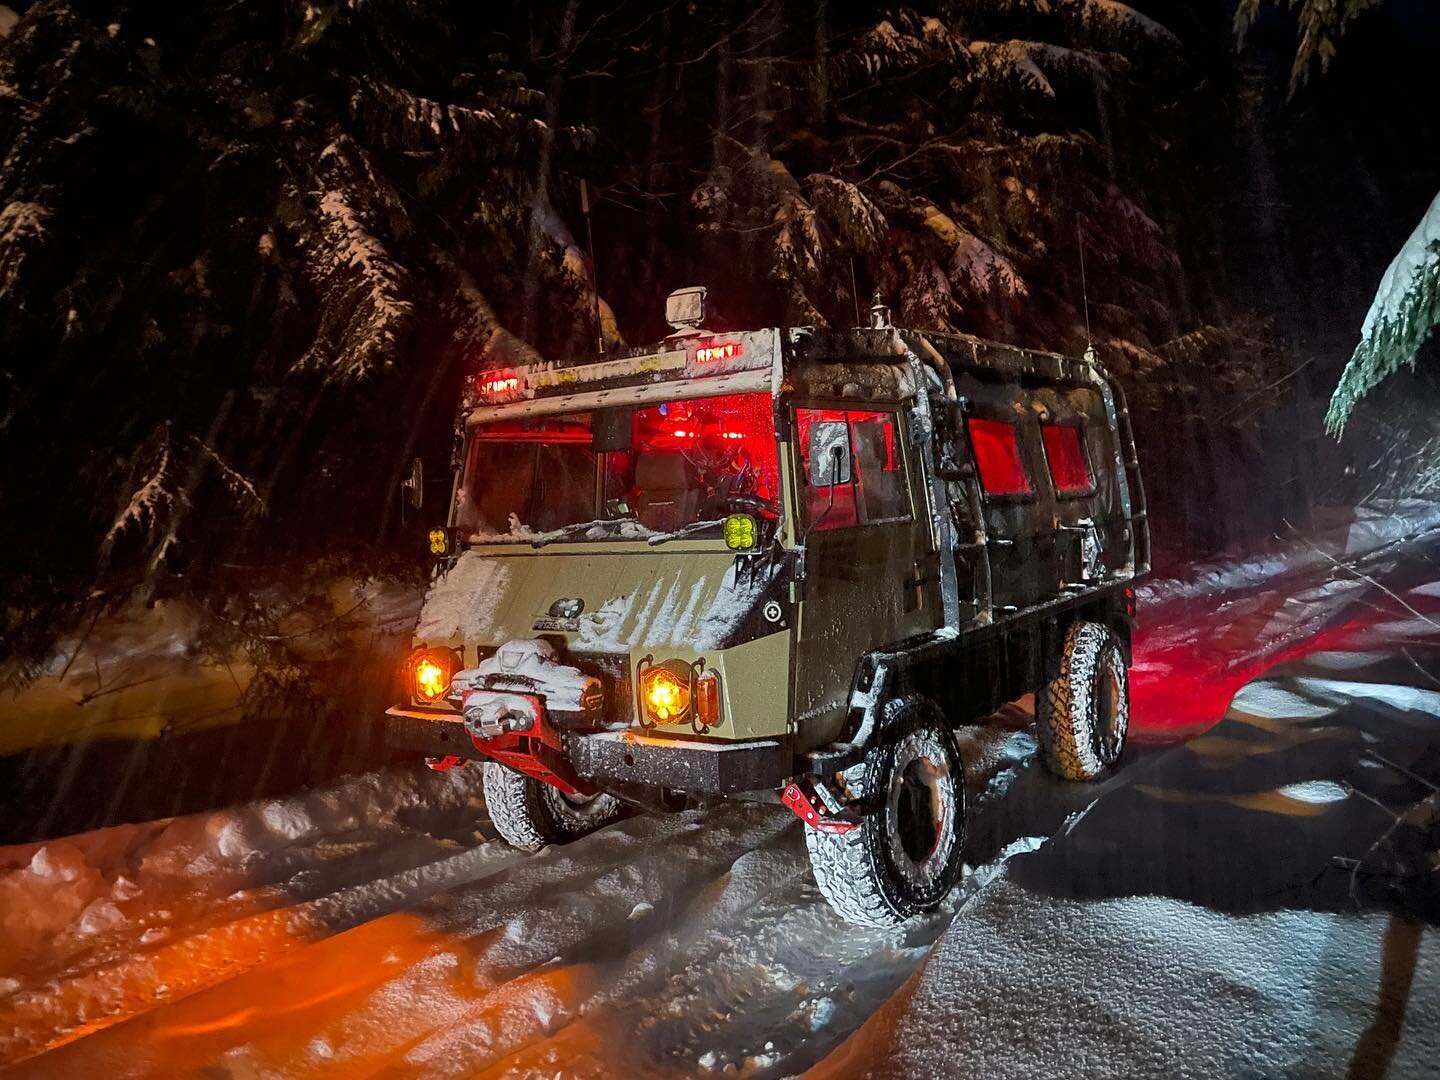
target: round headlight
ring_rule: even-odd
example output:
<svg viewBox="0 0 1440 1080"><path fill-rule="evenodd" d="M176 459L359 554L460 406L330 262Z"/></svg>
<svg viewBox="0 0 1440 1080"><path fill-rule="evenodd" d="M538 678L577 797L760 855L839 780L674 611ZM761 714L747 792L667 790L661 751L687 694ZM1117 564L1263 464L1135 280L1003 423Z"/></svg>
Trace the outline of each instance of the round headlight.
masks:
<svg viewBox="0 0 1440 1080"><path fill-rule="evenodd" d="M690 706L690 694L688 679L684 679L665 666L657 666L647 670L642 679L642 692L644 707L647 715L654 723L673 723L683 720Z"/></svg>
<svg viewBox="0 0 1440 1080"><path fill-rule="evenodd" d="M445 649L426 649L413 654L409 664L411 691L418 700L427 703L439 702L448 692L457 667L457 660L453 651Z"/></svg>

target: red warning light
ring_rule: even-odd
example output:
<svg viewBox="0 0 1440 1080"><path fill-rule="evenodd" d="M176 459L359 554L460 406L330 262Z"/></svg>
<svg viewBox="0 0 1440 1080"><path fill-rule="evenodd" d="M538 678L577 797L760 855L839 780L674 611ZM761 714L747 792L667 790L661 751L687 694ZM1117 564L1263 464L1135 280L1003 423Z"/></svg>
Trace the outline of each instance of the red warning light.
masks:
<svg viewBox="0 0 1440 1080"><path fill-rule="evenodd" d="M487 398L498 398L514 394L519 391L521 384L520 377L515 372L504 369L481 373L478 378L480 396Z"/></svg>
<svg viewBox="0 0 1440 1080"><path fill-rule="evenodd" d="M700 364L719 362L737 358L743 355L743 344L739 341L714 342L696 347L695 361Z"/></svg>

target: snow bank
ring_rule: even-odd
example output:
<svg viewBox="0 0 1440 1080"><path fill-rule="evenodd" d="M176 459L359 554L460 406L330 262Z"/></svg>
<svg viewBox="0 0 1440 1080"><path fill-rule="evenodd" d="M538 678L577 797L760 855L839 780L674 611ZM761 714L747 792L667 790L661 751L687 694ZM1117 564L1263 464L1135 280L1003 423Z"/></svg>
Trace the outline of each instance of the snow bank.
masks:
<svg viewBox="0 0 1440 1080"><path fill-rule="evenodd" d="M1373 1046L1383 1055L1384 1040L1370 1025L1395 1024L1398 1034L1390 1076L1428 1076L1440 1050L1440 937L1432 930L1408 929L1386 915L1354 916L1312 911L1281 911L1240 919L1167 898L1147 896L1088 902L1039 896L1001 878L971 903L903 993L859 1033L853 1043L811 1076L934 1076L949 1073L960 1060L987 1077L1084 1076L1161 1076L1174 1077L1340 1075ZM1395 967L1414 963L1409 999L1388 1002L1381 982L1399 977ZM1405 957L1397 965L1392 940L1405 941Z"/></svg>
<svg viewBox="0 0 1440 1080"><path fill-rule="evenodd" d="M1323 508L1316 510L1317 528L1310 537L1287 540L1266 554L1226 557L1192 566L1184 578L1150 579L1137 587L1137 600L1143 606L1216 597L1237 590L1253 588L1287 574L1309 572L1333 565L1332 560L1352 560L1389 546L1417 538L1440 529L1440 503L1418 499L1376 501L1353 509Z"/></svg>

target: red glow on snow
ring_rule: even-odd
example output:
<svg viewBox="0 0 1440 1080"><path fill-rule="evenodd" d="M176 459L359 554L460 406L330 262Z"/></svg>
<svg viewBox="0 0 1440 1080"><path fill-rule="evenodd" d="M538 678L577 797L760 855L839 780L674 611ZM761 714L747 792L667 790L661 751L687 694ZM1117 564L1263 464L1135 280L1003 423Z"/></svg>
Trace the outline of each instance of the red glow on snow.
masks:
<svg viewBox="0 0 1440 1080"><path fill-rule="evenodd" d="M705 345L697 346L695 354L695 361L702 364L718 362L737 358L743 355L743 344L737 340L727 342L712 342Z"/></svg>
<svg viewBox="0 0 1440 1080"><path fill-rule="evenodd" d="M1276 618L1289 596L1288 590L1281 588L1252 595L1255 603L1250 612L1210 635L1203 633L1207 622L1216 618L1214 609L1162 614L1153 629L1146 626L1146 610L1141 608L1130 673L1132 701L1132 734L1138 741L1167 742L1189 737L1214 725L1224 717L1239 689L1277 667L1316 653L1378 649L1390 638L1386 622L1397 618L1397 612L1368 606L1336 613L1336 620L1312 632L1304 629L1275 633ZM1422 611L1440 606L1412 594Z"/></svg>
<svg viewBox="0 0 1440 1080"><path fill-rule="evenodd" d="M1027 494L1032 490L1021 455L1016 424L1008 422L971 417L967 423L982 486L987 494L1000 496Z"/></svg>

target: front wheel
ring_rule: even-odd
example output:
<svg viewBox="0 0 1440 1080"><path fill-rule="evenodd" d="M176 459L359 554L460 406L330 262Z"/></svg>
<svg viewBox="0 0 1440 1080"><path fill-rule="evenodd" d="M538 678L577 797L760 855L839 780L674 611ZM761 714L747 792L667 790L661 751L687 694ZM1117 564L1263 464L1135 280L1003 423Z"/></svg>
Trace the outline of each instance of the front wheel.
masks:
<svg viewBox="0 0 1440 1080"><path fill-rule="evenodd" d="M587 796L570 796L543 782L515 771L497 762L484 762L483 786L486 804L491 820L501 837L514 847L527 851L535 851L549 844L561 844L577 839L618 819L623 810L623 805L611 795L603 793Z"/></svg>
<svg viewBox="0 0 1440 1080"><path fill-rule="evenodd" d="M960 878L965 832L963 772L951 733L936 709L920 698L906 698L892 704L885 733L867 753L858 782L864 810L860 827L842 834L805 829L806 842L817 885L836 912L848 922L875 927L893 926L938 906Z"/></svg>
<svg viewBox="0 0 1440 1080"><path fill-rule="evenodd" d="M1119 759L1128 733L1130 698L1127 671L1119 640L1104 624L1080 620L1069 627L1061 652L1052 665L1048 684L1037 696L1037 727L1039 750L1048 769L1063 779L1082 781L1094 780Z"/></svg>

